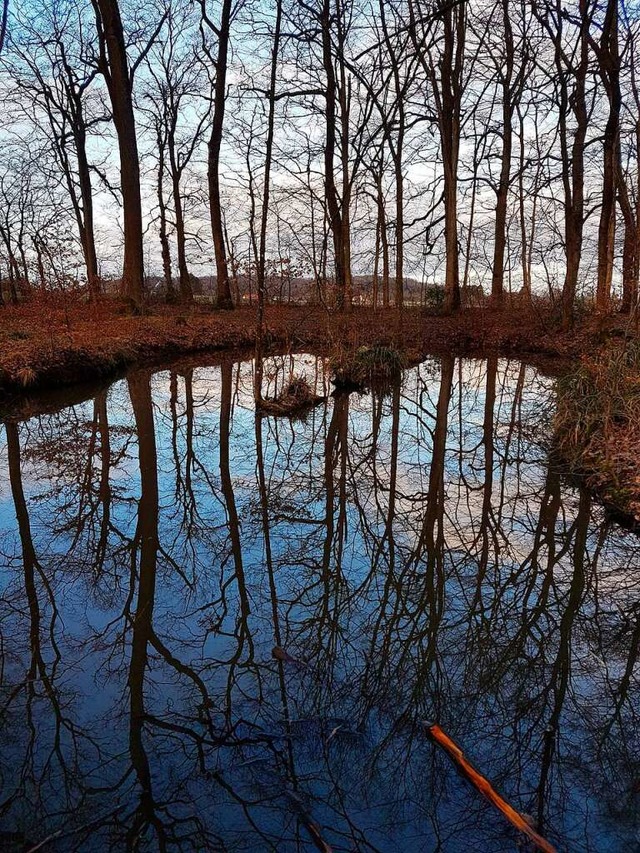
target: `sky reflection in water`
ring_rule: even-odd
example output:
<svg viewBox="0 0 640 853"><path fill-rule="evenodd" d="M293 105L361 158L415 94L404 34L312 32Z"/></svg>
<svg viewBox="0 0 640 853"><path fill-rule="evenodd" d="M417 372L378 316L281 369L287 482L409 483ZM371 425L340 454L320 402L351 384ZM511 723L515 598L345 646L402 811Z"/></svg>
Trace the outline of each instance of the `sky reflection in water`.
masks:
<svg viewBox="0 0 640 853"><path fill-rule="evenodd" d="M640 791L638 657L640 645L640 554L637 538L608 521L588 494L570 487L550 465L541 439L548 438L552 382L517 362L448 359L425 361L385 395L337 395L298 422L253 415L250 362L155 373L136 371L87 402L24 421L8 420L0 433L0 849L23 850L58 832L46 850L271 850L420 851L517 850L517 836L426 737L424 720L438 721L478 767L562 851L638 850ZM329 391L321 360L297 355L268 361L269 394L295 369ZM273 659L275 645L296 660Z"/></svg>

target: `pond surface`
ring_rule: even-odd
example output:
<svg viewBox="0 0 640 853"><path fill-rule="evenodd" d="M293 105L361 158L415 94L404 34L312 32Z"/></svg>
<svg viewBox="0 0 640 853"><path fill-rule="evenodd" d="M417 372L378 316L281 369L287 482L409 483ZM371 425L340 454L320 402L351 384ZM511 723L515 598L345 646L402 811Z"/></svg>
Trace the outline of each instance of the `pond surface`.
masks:
<svg viewBox="0 0 640 853"><path fill-rule="evenodd" d="M429 739L425 721L436 721L512 805L530 816L538 830L562 851L631 851L640 849L640 669L640 552L638 539L611 522L587 492L574 488L548 463L547 443L554 383L520 362L444 358L412 368L388 394L337 394L298 421L254 416L251 362L156 372L135 371L86 402L0 426L0 850L26 850L49 838L45 851L308 851L504 851L530 849L497 811L459 775L447 755ZM298 356L271 359L266 366L267 394L301 371L320 389L331 390L321 359Z"/></svg>

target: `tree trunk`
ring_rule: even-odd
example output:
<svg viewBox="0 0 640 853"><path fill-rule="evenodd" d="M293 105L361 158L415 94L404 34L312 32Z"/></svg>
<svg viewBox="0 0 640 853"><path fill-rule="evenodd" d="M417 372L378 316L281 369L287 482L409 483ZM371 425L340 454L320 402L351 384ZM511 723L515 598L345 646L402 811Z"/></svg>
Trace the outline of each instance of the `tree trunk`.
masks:
<svg viewBox="0 0 640 853"><path fill-rule="evenodd" d="M193 301L193 292L186 259L186 243L183 208L180 190L180 177L175 164L175 158L170 151L172 175L172 183L174 203L176 234L176 242L179 278L179 289L181 301L189 302Z"/></svg>
<svg viewBox="0 0 640 853"><path fill-rule="evenodd" d="M106 47L107 63L103 62L103 71L108 87L119 147L124 226L124 261L122 279L122 292L138 309L142 304L144 289L143 231L139 164L131 80L129 72L121 17L117 0L94 0L99 20L99 35L102 45Z"/></svg>
<svg viewBox="0 0 640 853"><path fill-rule="evenodd" d="M638 216L640 209L635 211L631 203L620 164L618 164L618 198L624 221L624 235L622 277L622 299L621 312L626 313L633 311L637 308L640 262L640 232ZM640 199L637 206L640 208Z"/></svg>
<svg viewBox="0 0 640 853"><path fill-rule="evenodd" d="M232 5L232 0L223 0L221 18L218 34L218 50L216 66L216 77L214 91L214 105L212 125L208 148L208 179L211 225L216 262L217 288L217 307L225 309L232 309L233 305L230 287L224 235L224 229L221 202L219 173L220 165L220 153L223 130L226 96L226 81Z"/></svg>
<svg viewBox="0 0 640 853"><path fill-rule="evenodd" d="M461 302L459 276L458 243L457 178L459 150L462 72L465 46L466 14L464 4L453 7L448 7L443 15L444 31L444 46L440 70L441 107L439 111L444 178L445 233L446 263L444 309L447 313L459 310Z"/></svg>
<svg viewBox="0 0 640 853"><path fill-rule="evenodd" d="M262 370L264 315L266 296L265 270L266 266L266 246L270 190L270 177L274 134L275 114L275 91L277 75L282 14L282 0L277 0L275 27L272 47L267 132L265 155L264 181L257 263L258 310L256 340L256 362L254 396L257 403L262 399Z"/></svg>
<svg viewBox="0 0 640 853"><path fill-rule="evenodd" d="M333 61L331 31L332 14L331 9L331 0L323 0L320 22L322 30L322 47L323 63L326 79L325 102L324 188L330 229L333 240L336 295L336 307L341 310L345 308L348 270L344 267L346 258L344 240L343 212L340 205L335 183L334 164L336 141L336 115L337 85Z"/></svg>
<svg viewBox="0 0 640 853"><path fill-rule="evenodd" d="M519 202L519 218L521 241L521 251L520 251L522 275L522 288L523 292L529 301L531 300L531 281L528 260L528 241L525 214L524 176L525 156L524 129L524 117L518 107L519 121L519 160L518 188Z"/></svg>
<svg viewBox="0 0 640 853"><path fill-rule="evenodd" d="M170 250L167 229L166 204L164 192L165 152L166 144L160 128L157 129L158 159L157 193L160 218L159 236L161 247L161 255L166 288L166 301L170 303L175 300L175 293L173 285Z"/></svg>
<svg viewBox="0 0 640 853"><path fill-rule="evenodd" d="M524 222L524 198L522 194L524 158L523 118L519 107L529 66L529 45L521 45L520 50L522 54L517 72L515 62L516 51L514 41L509 0L502 0L503 29L505 45L504 55L494 60L497 74L502 88L502 142L500 175L496 195L496 208L494 238L494 251L492 275L492 301L497 304L501 304L504 292L505 249L508 253L509 236L506 223L511 172L514 110L518 110L520 121L520 154L521 160L519 176L520 200L520 220L522 240L522 259L526 258L526 236ZM523 259L523 287L526 292L530 292L530 286Z"/></svg>
<svg viewBox="0 0 640 853"><path fill-rule="evenodd" d="M618 0L608 0L607 8L598 53L601 74L609 101L609 113L604 136L604 161L602 203L598 241L598 272L596 306L599 311L608 312L610 305L614 252L616 194L620 115L621 107L620 74L620 63L618 45Z"/></svg>
<svg viewBox="0 0 640 853"><path fill-rule="evenodd" d="M566 121L569 101L566 80L563 78L560 126L563 182L565 194L565 223L566 269L562 297L562 324L565 331L573 326L573 314L582 248L584 220L584 152L588 121L585 93L585 86L588 67L588 36L590 20L587 14L587 0L580 0L580 8L582 24L580 34L580 62L575 71L575 86L572 100L576 126L571 152L569 155ZM556 65L561 75L560 61L561 45L556 43Z"/></svg>
<svg viewBox="0 0 640 853"><path fill-rule="evenodd" d="M377 188L377 206L379 226L379 233L382 256L382 304L385 309L389 307L390 299L390 277L389 246L387 228L387 224L382 187L382 175L381 173L376 176Z"/></svg>
<svg viewBox="0 0 640 853"><path fill-rule="evenodd" d="M381 241L380 236L381 225L379 212L376 221L375 243L374 258L374 264L372 280L372 306L374 310L378 308L379 282L379 268Z"/></svg>
<svg viewBox="0 0 640 853"><path fill-rule="evenodd" d="M80 120L74 131L74 138L77 161L78 177L82 206L82 226L80 235L85 263L87 271L87 281L90 297L95 300L100 294L100 287L95 238L91 177L86 150L86 133L81 111L81 103L77 104L76 113L80 112Z"/></svg>
<svg viewBox="0 0 640 853"><path fill-rule="evenodd" d="M340 82L339 95L340 111L342 178L342 244L344 256L344 284L343 307L345 311L350 311L352 307L352 297L353 287L351 265L351 242L350 215L351 185L349 173L349 142L350 136L349 115L351 92L350 81L347 83L342 52L344 42L341 22L338 18L340 53Z"/></svg>
<svg viewBox="0 0 640 853"><path fill-rule="evenodd" d="M499 73L502 79L502 137L501 168L496 200L494 239L494 249L491 296L494 303L501 304L503 299L504 285L504 260L506 240L506 226L508 195L510 179L512 148L512 118L513 108L511 87L512 83L514 62L514 48L513 33L510 21L508 0L503 0L503 22L505 41L505 70Z"/></svg>

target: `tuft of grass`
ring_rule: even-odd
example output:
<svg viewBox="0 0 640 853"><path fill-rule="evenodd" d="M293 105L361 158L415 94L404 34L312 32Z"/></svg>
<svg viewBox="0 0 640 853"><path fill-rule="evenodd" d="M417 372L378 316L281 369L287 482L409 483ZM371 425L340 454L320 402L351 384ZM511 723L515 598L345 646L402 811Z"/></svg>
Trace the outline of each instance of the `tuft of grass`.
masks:
<svg viewBox="0 0 640 853"><path fill-rule="evenodd" d="M330 360L330 365L334 384L339 387L353 387L362 388L390 382L400 376L404 366L404 357L399 351L391 347L382 345L363 346L351 351L339 350L334 353Z"/></svg>
<svg viewBox="0 0 640 853"><path fill-rule="evenodd" d="M37 374L30 366L24 366L17 371L16 378L19 383L23 388L27 388L35 383L37 379Z"/></svg>
<svg viewBox="0 0 640 853"><path fill-rule="evenodd" d="M278 396L273 398L264 398L259 402L258 407L262 412L278 416L291 416L300 414L325 400L325 398L317 395L304 375L293 378Z"/></svg>

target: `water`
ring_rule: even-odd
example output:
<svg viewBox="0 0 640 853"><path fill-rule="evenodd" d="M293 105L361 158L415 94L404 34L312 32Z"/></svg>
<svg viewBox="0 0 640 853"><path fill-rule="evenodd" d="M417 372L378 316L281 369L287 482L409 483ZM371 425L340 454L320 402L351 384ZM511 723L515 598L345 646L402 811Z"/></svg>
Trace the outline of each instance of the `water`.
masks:
<svg viewBox="0 0 640 853"><path fill-rule="evenodd" d="M0 849L25 850L50 837L45 849L57 851L166 850L502 851L527 849L522 838L456 771L448 756L429 739L425 721L438 721L483 775L561 851L638 851L640 779L638 653L640 646L640 551L637 538L612 523L587 492L574 488L549 464L547 447L554 381L517 362L449 359L423 362L386 395L338 395L297 421L254 416L251 362L131 374L86 401L24 420L7 420L0 436ZM265 377L271 394L296 370L329 393L322 360L298 356L270 360Z"/></svg>

